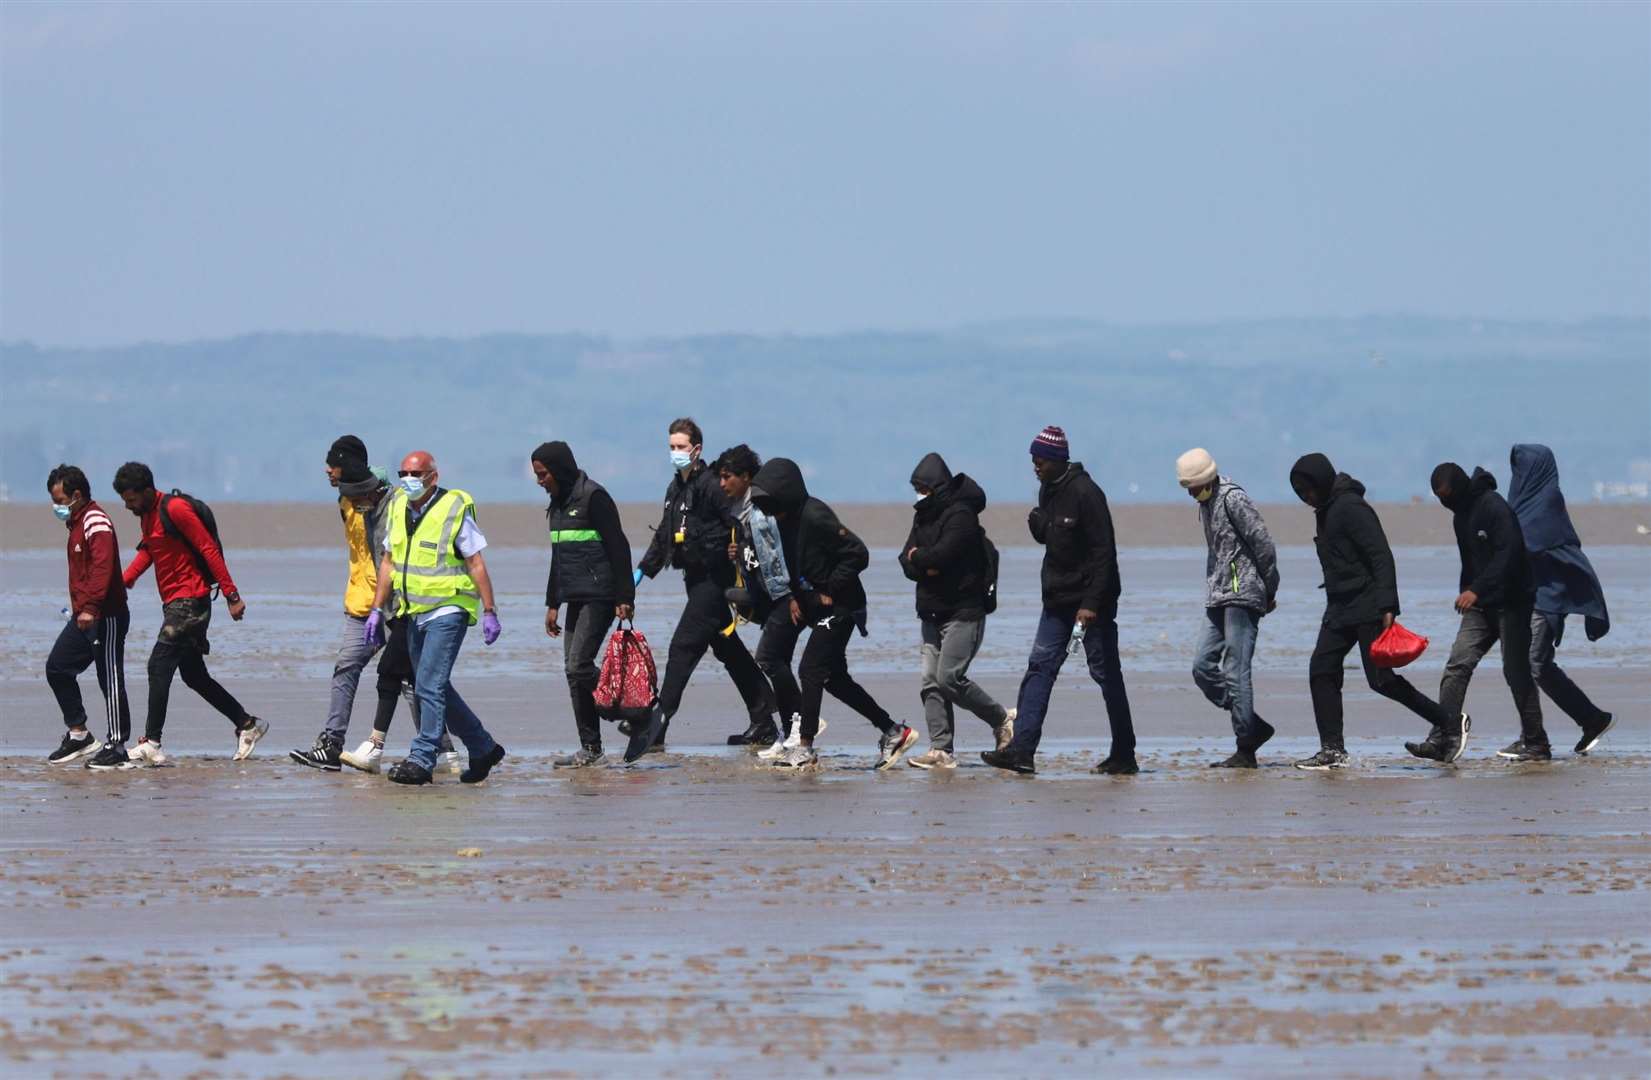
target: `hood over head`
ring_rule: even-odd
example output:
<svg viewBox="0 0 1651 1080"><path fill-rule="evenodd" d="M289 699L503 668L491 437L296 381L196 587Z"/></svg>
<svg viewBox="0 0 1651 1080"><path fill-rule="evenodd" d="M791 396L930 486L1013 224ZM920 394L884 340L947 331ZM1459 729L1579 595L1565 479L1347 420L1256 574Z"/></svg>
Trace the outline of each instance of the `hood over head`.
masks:
<svg viewBox="0 0 1651 1080"><path fill-rule="evenodd" d="M1455 462L1444 462L1435 467L1430 476L1429 488L1444 506L1453 511L1458 511L1464 508L1470 500L1471 481L1465 470Z"/></svg>
<svg viewBox="0 0 1651 1080"><path fill-rule="evenodd" d="M1324 454L1315 452L1300 457L1291 469L1290 478L1292 489L1302 486L1306 487L1316 495L1321 506L1327 503L1337 482L1338 474L1329 459Z"/></svg>
<svg viewBox="0 0 1651 1080"><path fill-rule="evenodd" d="M1511 473L1508 501L1518 520L1530 551L1545 551L1567 545L1580 545L1561 490L1555 457L1548 447L1538 444L1516 444L1510 453Z"/></svg>
<svg viewBox="0 0 1651 1080"><path fill-rule="evenodd" d="M940 454L932 452L925 455L911 473L911 483L915 485L919 484L934 492L941 492L952 482L953 475Z"/></svg>
<svg viewBox="0 0 1651 1080"><path fill-rule="evenodd" d="M543 465L555 480L560 496L565 496L577 481L580 471L573 453L567 443L560 441L544 442L532 452L530 459Z"/></svg>
<svg viewBox="0 0 1651 1080"><path fill-rule="evenodd" d="M777 512L797 512L807 500L809 496L801 470L794 461L781 457L769 459L757 472L749 492L753 505L766 514Z"/></svg>

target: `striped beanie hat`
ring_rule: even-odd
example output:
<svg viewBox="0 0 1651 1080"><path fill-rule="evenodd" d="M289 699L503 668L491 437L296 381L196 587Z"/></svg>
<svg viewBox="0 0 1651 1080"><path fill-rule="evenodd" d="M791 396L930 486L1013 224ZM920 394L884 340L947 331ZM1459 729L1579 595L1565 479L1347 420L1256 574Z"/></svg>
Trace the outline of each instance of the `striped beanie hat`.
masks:
<svg viewBox="0 0 1651 1080"><path fill-rule="evenodd" d="M1057 461L1069 461L1069 445L1063 429L1057 426L1051 425L1044 428L1031 443L1030 452L1032 456Z"/></svg>

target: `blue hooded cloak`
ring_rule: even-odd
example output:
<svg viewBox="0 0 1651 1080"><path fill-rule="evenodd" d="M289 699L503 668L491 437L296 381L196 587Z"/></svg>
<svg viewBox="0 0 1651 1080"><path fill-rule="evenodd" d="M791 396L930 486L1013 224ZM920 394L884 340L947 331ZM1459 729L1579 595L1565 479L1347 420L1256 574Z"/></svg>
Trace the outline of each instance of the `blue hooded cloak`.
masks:
<svg viewBox="0 0 1651 1080"><path fill-rule="evenodd" d="M1511 478L1508 499L1523 532L1536 586L1535 610L1542 612L1554 627L1557 642L1566 614L1583 614L1588 638L1596 641L1609 631L1609 618L1602 589L1594 569L1583 552L1560 489L1557 466L1551 449L1541 444L1515 444L1510 454Z"/></svg>

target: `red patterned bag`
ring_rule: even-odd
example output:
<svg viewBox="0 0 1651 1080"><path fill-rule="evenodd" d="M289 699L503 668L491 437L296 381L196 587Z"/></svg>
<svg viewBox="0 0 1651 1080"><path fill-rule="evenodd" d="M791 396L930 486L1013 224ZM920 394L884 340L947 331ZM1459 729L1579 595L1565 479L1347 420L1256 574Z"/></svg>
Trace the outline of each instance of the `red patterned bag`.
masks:
<svg viewBox="0 0 1651 1080"><path fill-rule="evenodd" d="M601 667L594 697L599 716L608 720L646 721L656 704L658 696L657 671L651 650L644 635L632 626L628 628L622 624L610 637Z"/></svg>
<svg viewBox="0 0 1651 1080"><path fill-rule="evenodd" d="M1390 669L1403 667L1421 656L1428 646L1429 639L1409 631L1396 621L1381 633L1371 645L1371 661L1375 666Z"/></svg>

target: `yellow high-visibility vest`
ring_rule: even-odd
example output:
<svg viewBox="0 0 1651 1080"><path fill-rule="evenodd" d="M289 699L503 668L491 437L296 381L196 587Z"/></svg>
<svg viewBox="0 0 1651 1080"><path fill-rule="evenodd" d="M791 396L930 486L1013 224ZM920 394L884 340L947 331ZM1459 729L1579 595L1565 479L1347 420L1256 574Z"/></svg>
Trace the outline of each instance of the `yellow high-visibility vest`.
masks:
<svg viewBox="0 0 1651 1080"><path fill-rule="evenodd" d="M448 605L463 608L471 625L478 623L480 608L480 592L454 548L454 541L466 515L474 517L474 502L466 492L451 488L428 505L411 536L406 529L408 500L405 493L398 492L390 506L389 543L394 572L393 591L397 616L419 615Z"/></svg>

